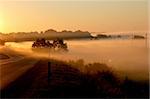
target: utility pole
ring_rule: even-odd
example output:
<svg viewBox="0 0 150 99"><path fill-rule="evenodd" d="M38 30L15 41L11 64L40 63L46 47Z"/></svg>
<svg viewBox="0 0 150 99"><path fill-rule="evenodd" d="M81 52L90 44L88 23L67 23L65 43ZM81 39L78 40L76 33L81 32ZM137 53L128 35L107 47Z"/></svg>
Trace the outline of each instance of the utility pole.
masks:
<svg viewBox="0 0 150 99"><path fill-rule="evenodd" d="M149 36L147 31L145 35L146 41L146 47L149 48Z"/></svg>
<svg viewBox="0 0 150 99"><path fill-rule="evenodd" d="M48 62L48 85L50 83L51 75L51 62Z"/></svg>
<svg viewBox="0 0 150 99"><path fill-rule="evenodd" d="M49 99L50 89L50 82L52 73L51 72L51 63L49 60L48 64L48 80L47 78L48 82L48 97ZM50 49L49 52L49 59L50 61L50 50L52 49L48 48Z"/></svg>

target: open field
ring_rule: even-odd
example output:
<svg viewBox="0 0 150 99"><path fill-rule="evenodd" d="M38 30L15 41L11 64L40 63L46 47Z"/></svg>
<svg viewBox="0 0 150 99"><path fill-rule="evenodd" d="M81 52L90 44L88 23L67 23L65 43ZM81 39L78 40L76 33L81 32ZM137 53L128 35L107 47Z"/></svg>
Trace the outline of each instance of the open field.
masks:
<svg viewBox="0 0 150 99"><path fill-rule="evenodd" d="M123 98L127 99L134 98L149 99L150 77L149 64L150 66L150 34L148 10L149 10L148 0L0 0L0 98L68 98Z"/></svg>
<svg viewBox="0 0 150 99"><path fill-rule="evenodd" d="M122 97L126 98L131 97L137 98L141 97L148 98L149 91L148 86L149 86L148 81L142 81L136 82L138 81L129 80L128 78L120 79L116 74L116 73L109 68L104 64L95 63L86 65L84 65L83 71L74 65L70 65L72 64L60 61L45 59L41 59L43 60L40 60L35 64L33 68L31 68L27 71L21 76L15 80L2 90L1 93L2 97L9 98L34 98L63 97L114 97ZM50 62L51 69L49 75L48 74L48 62ZM98 69L97 71L92 67L96 66Z"/></svg>
<svg viewBox="0 0 150 99"><path fill-rule="evenodd" d="M0 83L1 97L4 98L35 98L62 97L116 97L132 98L131 97L137 98L141 97L142 98L148 98L149 94L149 81L147 80L141 80L139 81L131 80L127 77L122 76L116 71L105 64L99 63L91 63L85 64L83 60L73 61L59 61L55 59L54 61L54 59L31 53L28 52L28 54L21 51L13 50L6 47L4 47L0 49L0 50L2 54L0 55L6 55L10 58L8 58L0 60ZM48 69L48 62L50 62L50 69Z"/></svg>

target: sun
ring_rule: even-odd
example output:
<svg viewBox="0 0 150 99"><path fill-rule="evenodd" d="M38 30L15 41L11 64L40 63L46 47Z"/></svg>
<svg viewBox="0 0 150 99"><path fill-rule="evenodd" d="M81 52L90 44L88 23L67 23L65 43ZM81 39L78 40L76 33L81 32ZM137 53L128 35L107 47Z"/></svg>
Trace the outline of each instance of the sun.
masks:
<svg viewBox="0 0 150 99"><path fill-rule="evenodd" d="M0 15L0 33L3 29L4 25L4 21L2 17Z"/></svg>
<svg viewBox="0 0 150 99"><path fill-rule="evenodd" d="M1 20L0 21L0 33L2 30L2 25L3 27L2 23L3 24Z"/></svg>

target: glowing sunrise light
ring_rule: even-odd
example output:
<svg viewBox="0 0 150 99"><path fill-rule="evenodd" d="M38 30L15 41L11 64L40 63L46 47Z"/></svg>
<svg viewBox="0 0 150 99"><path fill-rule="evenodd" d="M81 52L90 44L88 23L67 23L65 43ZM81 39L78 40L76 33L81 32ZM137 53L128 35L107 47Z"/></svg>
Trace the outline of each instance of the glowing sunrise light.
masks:
<svg viewBox="0 0 150 99"><path fill-rule="evenodd" d="M1 14L0 15L0 33L2 31L4 27L3 28L4 24L4 21Z"/></svg>
<svg viewBox="0 0 150 99"><path fill-rule="evenodd" d="M26 32L35 31L42 31L50 28L55 29L59 31L61 31L66 29L75 31L76 30L83 30L91 32L119 32L138 31L136 32L143 31L147 31L148 29L148 4L147 0L69 0L45 0L26 0L0 0L0 32L6 33L13 32L18 32L22 31Z"/></svg>
<svg viewBox="0 0 150 99"><path fill-rule="evenodd" d="M2 29L3 23L1 19L0 20L0 32Z"/></svg>

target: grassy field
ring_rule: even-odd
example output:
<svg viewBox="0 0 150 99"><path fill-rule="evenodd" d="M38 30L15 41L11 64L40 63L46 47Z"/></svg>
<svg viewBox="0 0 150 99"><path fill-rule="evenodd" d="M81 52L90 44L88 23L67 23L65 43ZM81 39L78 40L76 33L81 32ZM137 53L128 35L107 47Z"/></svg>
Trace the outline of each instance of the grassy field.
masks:
<svg viewBox="0 0 150 99"><path fill-rule="evenodd" d="M91 97L114 98L112 97L133 98L131 97L138 98L148 98L149 96L149 82L147 81L135 81L131 80L126 77L121 79L117 73L109 68L107 65L98 63L86 64L81 60L76 61L72 61L66 62L54 60L42 59L36 63L34 67L29 70L16 80L4 89L1 92L1 97L4 98L36 98L61 97ZM48 62L50 62L50 72L48 76L48 73Z"/></svg>

